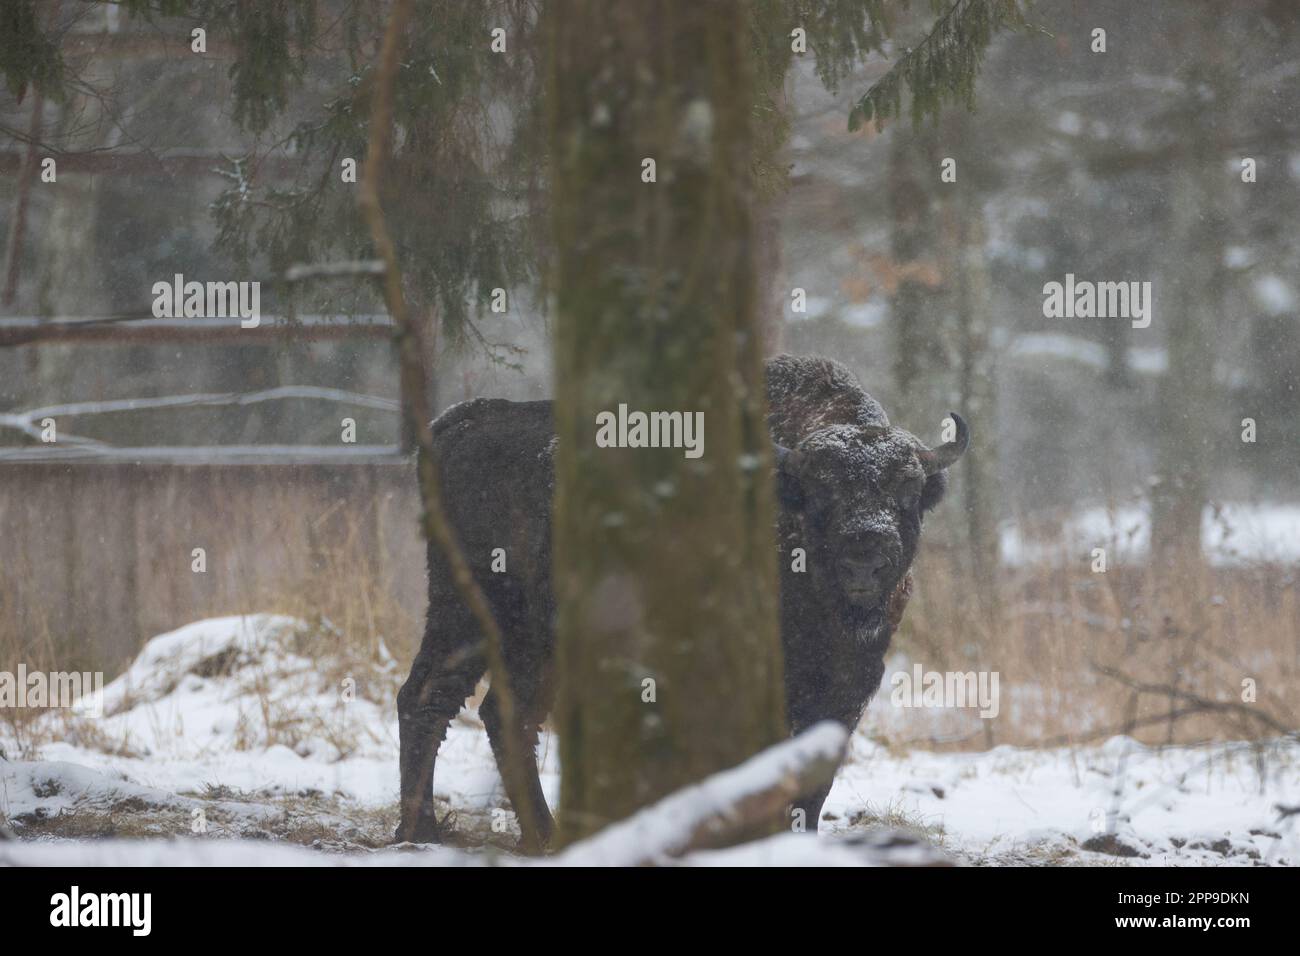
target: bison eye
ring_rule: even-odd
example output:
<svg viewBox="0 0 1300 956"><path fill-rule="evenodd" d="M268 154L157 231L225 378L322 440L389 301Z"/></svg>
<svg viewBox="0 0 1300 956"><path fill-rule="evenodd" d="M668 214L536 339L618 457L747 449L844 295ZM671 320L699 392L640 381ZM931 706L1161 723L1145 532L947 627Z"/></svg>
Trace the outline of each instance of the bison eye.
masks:
<svg viewBox="0 0 1300 956"><path fill-rule="evenodd" d="M901 485L896 493L896 500L900 508L905 511L912 511L919 502L923 484L920 480L909 480Z"/></svg>

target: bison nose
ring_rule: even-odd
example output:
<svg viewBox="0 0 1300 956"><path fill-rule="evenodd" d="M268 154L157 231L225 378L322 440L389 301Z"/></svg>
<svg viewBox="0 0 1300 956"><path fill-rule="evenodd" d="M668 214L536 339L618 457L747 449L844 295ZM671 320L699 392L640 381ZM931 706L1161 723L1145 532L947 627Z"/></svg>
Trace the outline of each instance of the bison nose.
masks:
<svg viewBox="0 0 1300 956"><path fill-rule="evenodd" d="M864 556L858 561L861 574L874 580L881 578L889 567L891 563L886 555L877 553Z"/></svg>
<svg viewBox="0 0 1300 956"><path fill-rule="evenodd" d="M891 563L887 555L877 552L870 552L865 554L855 555L848 558L847 563L853 582L861 588L873 588L881 584L887 575Z"/></svg>

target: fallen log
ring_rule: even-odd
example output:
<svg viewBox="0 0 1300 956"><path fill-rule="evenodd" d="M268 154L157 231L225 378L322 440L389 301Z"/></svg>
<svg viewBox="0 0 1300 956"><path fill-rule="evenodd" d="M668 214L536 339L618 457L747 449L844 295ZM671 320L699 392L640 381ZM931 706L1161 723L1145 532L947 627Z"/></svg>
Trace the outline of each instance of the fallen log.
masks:
<svg viewBox="0 0 1300 956"><path fill-rule="evenodd" d="M578 843L553 859L556 864L578 866L630 866L659 864L695 850L721 847L780 815L795 799L833 779L844 754L849 735L841 725L828 721L817 724L797 737L769 748L745 762L680 791Z"/></svg>

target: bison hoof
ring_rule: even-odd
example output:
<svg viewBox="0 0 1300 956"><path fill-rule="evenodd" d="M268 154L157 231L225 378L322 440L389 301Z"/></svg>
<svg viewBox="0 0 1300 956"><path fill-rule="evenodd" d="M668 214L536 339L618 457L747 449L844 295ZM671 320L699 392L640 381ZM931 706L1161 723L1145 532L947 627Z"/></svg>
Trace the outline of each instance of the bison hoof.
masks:
<svg viewBox="0 0 1300 956"><path fill-rule="evenodd" d="M441 844L445 835L451 830L453 814L449 813L440 821L433 810L429 809L418 814L414 821L403 820L399 825L394 836L394 843Z"/></svg>

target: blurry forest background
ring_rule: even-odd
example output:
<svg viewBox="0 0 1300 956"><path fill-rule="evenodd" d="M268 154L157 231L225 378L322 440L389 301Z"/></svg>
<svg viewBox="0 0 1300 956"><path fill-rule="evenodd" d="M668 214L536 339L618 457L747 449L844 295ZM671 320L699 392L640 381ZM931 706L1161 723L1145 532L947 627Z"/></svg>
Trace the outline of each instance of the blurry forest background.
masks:
<svg viewBox="0 0 1300 956"><path fill-rule="evenodd" d="M757 162L765 187L760 264L772 350L828 355L852 367L895 422L933 443L948 408L970 420L975 441L924 535L915 596L895 647L928 669L999 670L1005 704L993 722L947 712L881 730L929 747L1070 741L1127 729L1154 740L1252 736L1295 727L1300 674L1300 391L1300 121L1300 9L1285 0L1042 0L1025 9L1027 25L994 38L978 77L975 112L950 105L915 125L908 115L848 130L851 107L936 21L930 4L897 6L894 39L883 44L841 12L864 4L756 2L755 37L774 82ZM0 668L120 669L147 637L211 614L274 610L330 622L354 661L408 660L419 637L425 597L416 492L396 412L397 370L380 299L366 276L284 278L291 265L371 258L344 161L364 156L367 80L385 4L338 0L252 4L49 1L8 5L0 48L26 32L58 47L21 49L43 83L9 74L0 106ZM428 382L437 410L476 395L528 399L551 395L546 290L534 3L433 1L418 6L431 35L403 66L396 103L401 134L383 183L412 301L430 344ZM262 279L262 327L151 318L152 285L179 273L196 280ZM1077 279L1152 282L1155 319L1142 330L1121 319L1045 319L1043 283ZM808 28L808 54L788 54L790 24ZM60 443L40 442L42 418L56 418ZM190 51L192 27L206 27L206 53ZM1241 706L1244 678L1258 680L1258 700ZM506 29L506 52L488 52L493 28ZM39 162L53 156L58 180L42 182ZM343 417L356 420L356 444L341 442ZM956 159L957 182L940 181L943 159ZM193 548L206 549L207 572L191 571ZM137 402L200 393L204 403ZM493 312L493 289L505 289L506 312ZM1107 571L1096 573L1094 548L1106 548Z"/></svg>

